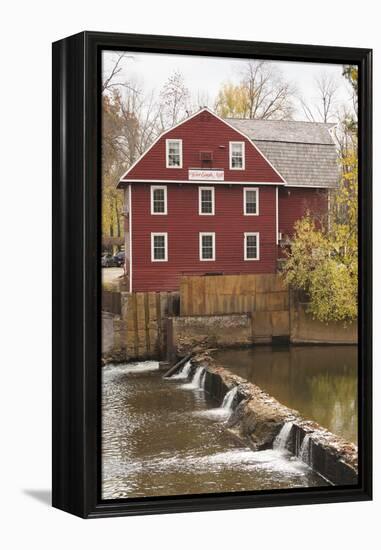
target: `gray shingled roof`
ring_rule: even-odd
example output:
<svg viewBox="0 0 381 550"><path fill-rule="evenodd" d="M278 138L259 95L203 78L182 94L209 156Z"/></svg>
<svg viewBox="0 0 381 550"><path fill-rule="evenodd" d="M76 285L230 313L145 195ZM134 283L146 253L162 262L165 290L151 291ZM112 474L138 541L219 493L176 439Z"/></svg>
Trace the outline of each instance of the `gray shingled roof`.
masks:
<svg viewBox="0 0 381 550"><path fill-rule="evenodd" d="M289 186L313 186L333 188L337 186L339 173L337 152L329 131L334 126L331 124L289 121L235 119L231 118L225 120L249 137L279 172Z"/></svg>

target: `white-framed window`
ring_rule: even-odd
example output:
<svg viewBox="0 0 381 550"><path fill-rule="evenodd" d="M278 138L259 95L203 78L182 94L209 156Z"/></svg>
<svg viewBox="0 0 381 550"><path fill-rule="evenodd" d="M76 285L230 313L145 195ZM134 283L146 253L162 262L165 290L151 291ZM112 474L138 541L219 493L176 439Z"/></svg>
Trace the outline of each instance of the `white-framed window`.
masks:
<svg viewBox="0 0 381 550"><path fill-rule="evenodd" d="M167 215L167 186L151 186L151 215Z"/></svg>
<svg viewBox="0 0 381 550"><path fill-rule="evenodd" d="M244 235L244 257L245 261L255 260L259 260L260 256L259 243L259 232L245 232Z"/></svg>
<svg viewBox="0 0 381 550"><path fill-rule="evenodd" d="M200 261L215 261L215 233L205 232L201 232L199 235L199 253Z"/></svg>
<svg viewBox="0 0 381 550"><path fill-rule="evenodd" d="M164 262L168 261L168 233L151 233L151 262Z"/></svg>
<svg viewBox="0 0 381 550"><path fill-rule="evenodd" d="M215 215L215 191L214 187L199 187L199 215Z"/></svg>
<svg viewBox="0 0 381 550"><path fill-rule="evenodd" d="M245 170L245 142L229 142L229 166L231 170Z"/></svg>
<svg viewBox="0 0 381 550"><path fill-rule="evenodd" d="M259 188L253 188L249 187L243 189L243 203L244 215L248 216L250 215L254 216L259 215Z"/></svg>
<svg viewBox="0 0 381 550"><path fill-rule="evenodd" d="M182 154L182 139L166 139L166 168L182 168L183 163Z"/></svg>

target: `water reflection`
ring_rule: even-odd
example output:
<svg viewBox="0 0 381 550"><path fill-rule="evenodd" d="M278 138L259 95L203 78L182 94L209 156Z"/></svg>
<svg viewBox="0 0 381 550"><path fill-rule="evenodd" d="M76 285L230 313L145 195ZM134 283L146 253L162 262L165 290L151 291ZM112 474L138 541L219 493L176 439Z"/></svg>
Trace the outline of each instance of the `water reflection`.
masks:
<svg viewBox="0 0 381 550"><path fill-rule="evenodd" d="M222 364L237 374L256 384L286 405L297 410L304 416L317 422L331 431L357 444L358 405L357 396L357 346L293 346L282 348L266 346L259 346L255 348L240 350L229 350L216 352L214 356Z"/></svg>

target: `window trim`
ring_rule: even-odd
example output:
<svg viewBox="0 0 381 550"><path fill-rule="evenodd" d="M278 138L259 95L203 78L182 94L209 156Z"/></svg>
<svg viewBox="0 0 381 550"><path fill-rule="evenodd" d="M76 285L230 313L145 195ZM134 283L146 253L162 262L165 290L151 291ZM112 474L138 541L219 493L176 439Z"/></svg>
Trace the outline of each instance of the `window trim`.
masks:
<svg viewBox="0 0 381 550"><path fill-rule="evenodd" d="M245 170L245 141L230 141L229 144L229 169L232 170L236 170L240 171ZM242 145L242 167L233 167L232 164L232 153L233 145L236 145L234 144L238 144Z"/></svg>
<svg viewBox="0 0 381 550"><path fill-rule="evenodd" d="M260 259L260 233L258 232L245 232L244 235L244 260L247 261L259 261ZM247 255L247 237L249 236L256 236L257 242L257 257L255 258L248 258Z"/></svg>
<svg viewBox="0 0 381 550"><path fill-rule="evenodd" d="M151 262L167 262L168 260L168 233L166 232L151 232ZM154 237L156 237L157 236L164 236L165 251L165 255L164 259L155 259L154 254Z"/></svg>
<svg viewBox="0 0 381 550"><path fill-rule="evenodd" d="M217 260L216 259L216 243L215 232L200 232L199 235L199 260L204 262L205 261L209 261L209 262ZM203 258L202 255L202 240L203 236L212 236L213 251L213 255L212 258Z"/></svg>
<svg viewBox="0 0 381 550"><path fill-rule="evenodd" d="M181 139L170 138L166 139L166 168L171 169L179 169L183 168L183 143L182 139ZM175 142L179 143L180 162L180 166L170 166L169 163L169 143L171 142Z"/></svg>
<svg viewBox="0 0 381 550"><path fill-rule="evenodd" d="M152 185L150 186L151 192L150 190L151 196L151 215L167 215L167 186L163 185ZM154 191L158 189L163 189L164 191L164 212L154 212Z"/></svg>
<svg viewBox="0 0 381 550"><path fill-rule="evenodd" d="M259 188L257 187L244 187L243 190L243 212L245 216L258 216L259 214ZM254 213L248 213L246 210L246 203L247 205L246 195L247 191L255 191L256 193L256 212Z"/></svg>
<svg viewBox="0 0 381 550"><path fill-rule="evenodd" d="M215 214L215 188L212 186L199 186L199 215L206 216L216 215ZM208 213L204 212L202 212L202 191L204 190L211 190L212 192L212 212Z"/></svg>

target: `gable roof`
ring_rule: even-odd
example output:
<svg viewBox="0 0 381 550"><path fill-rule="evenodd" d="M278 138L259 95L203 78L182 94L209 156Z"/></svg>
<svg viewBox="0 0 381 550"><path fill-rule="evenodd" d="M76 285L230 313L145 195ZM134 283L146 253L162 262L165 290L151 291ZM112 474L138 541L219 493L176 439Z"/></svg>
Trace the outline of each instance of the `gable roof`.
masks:
<svg viewBox="0 0 381 550"><path fill-rule="evenodd" d="M129 181L135 181L128 178L128 175L154 147L163 137L171 132L175 129L201 114L201 113L206 112L214 117L222 123L246 139L270 167L279 179L279 182L273 182L284 185L287 183L276 167L265 155L259 147L242 131L231 124L228 120L221 117L207 107L203 107L183 120L171 127L161 133L153 142L141 155L127 170L120 179L117 187L120 187L120 185Z"/></svg>
<svg viewBox="0 0 381 550"><path fill-rule="evenodd" d="M248 119L226 118L226 121L239 130L243 132L252 140L267 141L274 141L317 144L334 145L329 130L335 126L334 124L302 121L274 120L252 119Z"/></svg>
<svg viewBox="0 0 381 550"><path fill-rule="evenodd" d="M118 186L129 181L128 175L157 142L174 129L200 114L205 110L252 142L253 146L266 160L287 186L303 187L334 188L338 186L339 170L337 152L330 131L335 125L331 124L311 122L226 118L224 119L206 107L204 107L177 124L162 133L151 145L130 167L121 178Z"/></svg>
<svg viewBox="0 0 381 550"><path fill-rule="evenodd" d="M311 187L334 188L338 186L339 169L336 150L335 146L316 144L293 143L269 141L256 141L257 145L262 151L275 165L286 180L288 186Z"/></svg>
<svg viewBox="0 0 381 550"><path fill-rule="evenodd" d="M289 186L335 188L338 184L339 168L336 148L331 136L330 131L334 124L310 122L243 119L229 118L228 120L230 124L246 134L250 138L277 169L286 181Z"/></svg>

